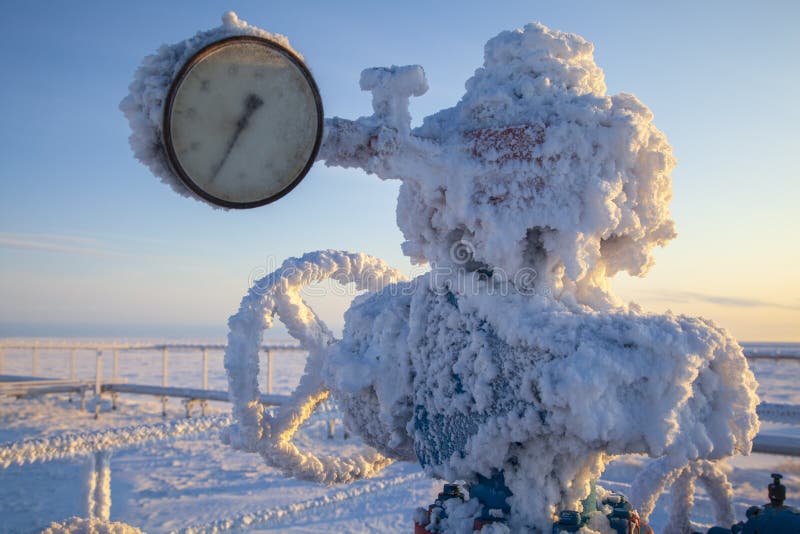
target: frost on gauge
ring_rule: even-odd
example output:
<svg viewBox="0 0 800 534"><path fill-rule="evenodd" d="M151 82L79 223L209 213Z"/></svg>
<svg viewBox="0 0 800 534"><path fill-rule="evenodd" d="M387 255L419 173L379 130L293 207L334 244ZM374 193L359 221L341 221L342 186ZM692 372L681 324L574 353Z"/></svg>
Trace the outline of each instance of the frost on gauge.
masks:
<svg viewBox="0 0 800 534"><path fill-rule="evenodd" d="M620 271L643 276L653 263L652 250L676 237L669 210L673 156L665 136L655 128L651 111L632 94L607 95L602 71L593 61L593 46L578 36L531 24L520 30L502 33L486 43L484 64L466 83L466 93L455 106L433 114L412 130L408 99L428 90L423 69L417 66L366 69L360 87L373 93L373 114L356 119L328 118L319 157L328 165L359 168L381 178L401 181L396 218L404 236L403 251L415 262L430 263L430 272L409 281L377 259L361 254L325 250L292 259L254 286L231 321L225 361L237 425L225 438L236 448L256 452L288 475L331 484L370 476L393 460L419 461L431 476L474 483L481 477L501 477L510 493L510 530L551 530L555 510L577 509L611 456L637 452L658 459L642 472L631 496L646 520L660 491L674 482L677 486L669 527L677 531L686 526L695 479L710 489L720 520L730 518L730 487L716 462L737 453L748 453L757 430L755 380L738 345L728 333L705 319L644 313L637 305L624 306L611 292L607 279ZM277 315L310 353L305 374L290 403L273 416L258 404L258 350L262 333ZM293 445L292 434L318 403L333 395L348 426L377 452L351 458L318 457ZM124 106L134 128L134 148L141 150L153 133L144 124L156 105L161 85L189 44L164 48L142 68ZM299 296L300 287L329 278L370 290L349 308L342 340L337 340ZM159 174L158 159L140 156Z"/></svg>
<svg viewBox="0 0 800 534"><path fill-rule="evenodd" d="M195 54L207 45L229 37L238 36L252 36L264 38L277 43L284 47L301 59L301 55L292 49L287 38L278 34L272 34L248 24L231 11L222 16L222 25L214 29L198 33L192 38L170 45L162 45L154 54L147 56L137 70L129 88L130 94L121 101L120 108L127 118L132 131L129 141L135 157L150 169L152 173L178 193L213 205L188 189L170 167L165 151L162 120L170 85L186 62Z"/></svg>

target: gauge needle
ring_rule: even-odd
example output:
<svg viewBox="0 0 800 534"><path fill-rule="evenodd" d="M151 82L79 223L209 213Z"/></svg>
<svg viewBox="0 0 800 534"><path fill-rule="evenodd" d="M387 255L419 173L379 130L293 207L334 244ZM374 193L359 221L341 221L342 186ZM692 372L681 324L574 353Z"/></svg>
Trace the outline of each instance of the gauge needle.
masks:
<svg viewBox="0 0 800 534"><path fill-rule="evenodd" d="M236 124L236 130L233 135L222 158L215 168L211 181L215 180L221 169L229 156L239 137L243 130L248 126L249 120L253 113L265 103L258 95L250 93L245 100L245 108L243 113Z"/></svg>

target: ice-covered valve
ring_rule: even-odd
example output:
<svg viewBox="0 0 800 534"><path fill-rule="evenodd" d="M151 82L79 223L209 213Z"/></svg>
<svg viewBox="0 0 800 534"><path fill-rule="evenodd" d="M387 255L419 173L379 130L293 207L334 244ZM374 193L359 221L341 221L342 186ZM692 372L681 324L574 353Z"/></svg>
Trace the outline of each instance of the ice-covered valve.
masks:
<svg viewBox="0 0 800 534"><path fill-rule="evenodd" d="M774 473L770 475L774 481L768 486L768 494L771 505L775 507L779 507L783 505L786 497L786 490L785 486L781 484L781 479L784 477L780 474Z"/></svg>
<svg viewBox="0 0 800 534"><path fill-rule="evenodd" d="M373 95L372 105L375 119L384 125L395 128L402 134L407 135L410 131L409 96L422 96L429 89L423 68L419 65L401 66L393 66L388 68L384 67L366 69L361 73L360 86L362 90L371 91Z"/></svg>
<svg viewBox="0 0 800 534"><path fill-rule="evenodd" d="M336 117L325 120L325 133L319 156L328 166L357 167L386 179L395 178L405 173L410 162L417 166L431 170L439 166L438 158L440 154L438 145L415 138L410 127L409 100L411 96L421 96L427 91L428 85L423 68L418 65L367 68L361 73L360 86L363 91L372 91L372 115L350 120Z"/></svg>
<svg viewBox="0 0 800 534"><path fill-rule="evenodd" d="M235 447L260 453L266 462L293 476L329 483L347 482L373 474L393 460L418 460L429 475L473 484L502 478L511 531L548 530L556 509L576 510L611 455L637 453L658 459L638 477L631 495L645 520L665 485L673 485L670 524L675 532L689 531L691 502L696 480L707 487L722 524L731 524L730 485L716 461L749 450L758 427L756 385L740 347L729 333L705 319L650 313L620 303L607 280L618 271L643 276L653 262L652 251L676 236L670 214L672 150L647 107L631 94L607 95L602 70L594 63L592 45L580 37L533 24L498 35L485 44L484 63L466 83L465 95L453 106L430 115L412 130L408 109L409 98L426 91L424 72L417 66L367 69L360 85L373 93L373 114L353 120L327 118L319 158L329 165L360 168L381 178L400 180L396 219L404 237L403 252L415 261L430 263L431 271L408 282L382 262L362 254L324 251L292 260L253 287L230 322L226 367L237 426L228 436ZM224 26L161 50L144 63L123 106L134 129L134 148L159 176L175 177L164 170L160 126L167 86L187 59L208 43L234 35L269 35L229 17ZM257 375L260 335L277 314L309 354L306 371L289 403L274 416L260 406ZM292 435L320 401L330 394L342 411L344 424L377 452L345 458L302 452L292 442ZM379 282L361 285L375 292L357 298L346 313L342 339L337 341L299 297L299 287L328 278L360 284L363 274L378 275ZM232 138L244 137L267 101L247 92L237 104ZM235 153L211 162L224 169Z"/></svg>

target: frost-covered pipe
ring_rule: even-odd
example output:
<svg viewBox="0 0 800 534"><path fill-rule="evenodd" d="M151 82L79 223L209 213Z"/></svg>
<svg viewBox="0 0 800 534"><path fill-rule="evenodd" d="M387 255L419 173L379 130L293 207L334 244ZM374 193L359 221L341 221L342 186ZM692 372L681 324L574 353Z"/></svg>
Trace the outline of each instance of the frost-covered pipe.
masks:
<svg viewBox="0 0 800 534"><path fill-rule="evenodd" d="M111 470L110 465L111 455L111 451L100 451L95 454L96 485L95 489L94 508L94 516L104 521L108 521L110 517L111 501Z"/></svg>
<svg viewBox="0 0 800 534"><path fill-rule="evenodd" d="M95 514L96 508L95 503L97 482L96 459L95 453L88 456L83 468L83 479L84 483L83 492L83 507L84 513L87 518L93 518Z"/></svg>
<svg viewBox="0 0 800 534"><path fill-rule="evenodd" d="M663 457L653 461L637 475L631 486L631 497L633 505L644 521L648 521L658 499L667 487L672 486L669 523L664 532L684 533L690 524L690 514L694 501L695 481L699 480L706 490L714 508L715 519L717 523L726 525L735 523L735 516L732 502L733 490L719 462L700 460L677 465L673 458Z"/></svg>
<svg viewBox="0 0 800 534"><path fill-rule="evenodd" d="M733 495L733 489L724 472L718 463L705 461L697 462L697 469L698 478L705 489L714 506L715 518L716 524L725 525L732 525L735 521L735 516L732 497Z"/></svg>
<svg viewBox="0 0 800 534"><path fill-rule="evenodd" d="M763 402L756 407L760 421L795 425L800 424L800 406L795 405L772 403L765 403Z"/></svg>
<svg viewBox="0 0 800 534"><path fill-rule="evenodd" d="M680 474L685 466L676 464L671 458L663 457L651 462L636 476L631 485L631 502L640 515L643 521L647 522L651 514L655 508L656 502L667 486L671 485Z"/></svg>
<svg viewBox="0 0 800 534"><path fill-rule="evenodd" d="M3 468L13 465L24 465L32 463L71 458L93 454L100 451L111 451L149 442L173 439L223 428L231 423L231 416L223 415L146 425L134 425L120 428L87 433L63 434L47 438L40 438L7 443L0 446L0 464Z"/></svg>
<svg viewBox="0 0 800 534"><path fill-rule="evenodd" d="M691 467L686 467L680 473L672 486L671 493L670 516L667 524L663 530L663 534L685 534L693 531L690 519L690 513L694 503L695 484L696 476Z"/></svg>
<svg viewBox="0 0 800 534"><path fill-rule="evenodd" d="M133 526L127 524L94 518L72 517L60 522L53 522L46 528L40 534L75 534L80 533L103 534L144 534L141 530Z"/></svg>
<svg viewBox="0 0 800 534"><path fill-rule="evenodd" d="M290 442L296 430L329 395L321 376L325 351L335 340L327 326L302 300L299 291L307 285L331 279L345 285L354 282L357 289L375 291L395 282L405 279L404 275L381 260L364 254L327 250L309 253L299 258L290 258L276 271L256 282L242 301L238 312L229 319L228 345L225 354L225 362L233 411L237 424L226 436L231 445L240 450L259 452L268 464L279 469L288 476L325 483L341 483L371 476L392 462L378 453L345 458L328 457L302 452ZM259 351L263 331L271 326L276 314L291 333L309 353L304 374L288 402L280 408L274 417L269 415L258 401Z"/></svg>
<svg viewBox="0 0 800 534"><path fill-rule="evenodd" d="M302 514L308 511L331 505L372 493L418 480L425 477L424 473L418 472L412 474L368 483L344 490L284 506L259 510L245 513L233 518L216 520L205 525L190 526L180 530L171 531L175 534L191 534L214 533L232 530L242 530L251 529L255 526L263 527L267 524L287 516Z"/></svg>

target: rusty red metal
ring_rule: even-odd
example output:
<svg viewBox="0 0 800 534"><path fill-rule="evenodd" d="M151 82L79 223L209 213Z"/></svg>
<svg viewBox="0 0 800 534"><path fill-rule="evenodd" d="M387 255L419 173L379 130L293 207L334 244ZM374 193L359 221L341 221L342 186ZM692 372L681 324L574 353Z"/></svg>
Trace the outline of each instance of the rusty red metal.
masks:
<svg viewBox="0 0 800 534"><path fill-rule="evenodd" d="M545 128L539 124L525 124L525 125L494 128L483 128L467 132L463 135L471 144L471 154L483 161L491 161L501 166L511 161L521 161L530 162L539 158L534 158L534 148L545 141Z"/></svg>

